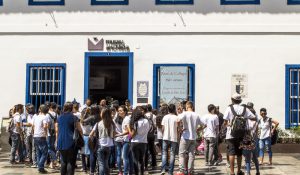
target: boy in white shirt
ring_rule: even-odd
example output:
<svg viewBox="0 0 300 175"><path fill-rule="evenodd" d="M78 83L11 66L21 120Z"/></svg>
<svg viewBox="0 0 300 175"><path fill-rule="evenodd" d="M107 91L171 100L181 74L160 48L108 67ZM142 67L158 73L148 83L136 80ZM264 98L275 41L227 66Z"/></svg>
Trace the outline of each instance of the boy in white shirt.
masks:
<svg viewBox="0 0 300 175"><path fill-rule="evenodd" d="M170 148L170 152L171 154L169 168L169 174L173 174L175 158L175 155L176 149L178 145L178 138L177 140L178 134L178 126L179 118L176 114L176 107L174 104L170 104L168 107L169 114L165 115L163 119L161 124L162 126L163 137L162 156L162 170L161 174L165 174L166 167L167 161L167 156L169 146Z"/></svg>
<svg viewBox="0 0 300 175"><path fill-rule="evenodd" d="M182 134L179 147L179 168L180 172L176 175L193 174L194 162L197 133L197 129L200 124L201 124L199 116L194 112L194 107L192 102L188 101L186 104L186 112L182 113L181 118L182 123L183 125ZM186 167L186 156L188 153L188 167Z"/></svg>
<svg viewBox="0 0 300 175"><path fill-rule="evenodd" d="M206 165L210 166L213 165L213 153L215 158L218 158L218 153L216 147L217 142L217 138L219 134L219 119L217 115L215 114L216 110L216 107L212 104L211 104L208 106L208 110L209 114L205 114L207 115L203 116L202 121L205 126L204 132L205 148L205 155Z"/></svg>

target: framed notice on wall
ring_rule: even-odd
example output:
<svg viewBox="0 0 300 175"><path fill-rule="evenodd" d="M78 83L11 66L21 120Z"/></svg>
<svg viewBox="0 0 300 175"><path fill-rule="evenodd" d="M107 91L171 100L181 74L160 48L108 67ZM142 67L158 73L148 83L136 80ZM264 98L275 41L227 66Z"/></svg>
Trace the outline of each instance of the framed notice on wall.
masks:
<svg viewBox="0 0 300 175"><path fill-rule="evenodd" d="M247 98L248 96L248 78L247 74L232 74L232 79L231 77L232 86L231 84L232 88L231 87L232 91L232 95L236 93L240 94L243 98Z"/></svg>

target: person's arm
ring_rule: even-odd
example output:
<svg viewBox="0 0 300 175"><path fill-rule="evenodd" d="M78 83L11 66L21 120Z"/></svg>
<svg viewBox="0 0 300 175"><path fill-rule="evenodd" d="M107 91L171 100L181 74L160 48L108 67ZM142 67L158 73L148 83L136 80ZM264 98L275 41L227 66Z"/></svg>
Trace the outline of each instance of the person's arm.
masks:
<svg viewBox="0 0 300 175"><path fill-rule="evenodd" d="M132 138L134 137L136 133L135 129L130 129L132 128L128 127L128 131Z"/></svg>
<svg viewBox="0 0 300 175"><path fill-rule="evenodd" d="M56 142L58 140L58 136L59 130L58 123L55 123L55 130Z"/></svg>
<svg viewBox="0 0 300 175"><path fill-rule="evenodd" d="M76 122L76 127L81 136L83 137L83 132L79 121ZM76 117L76 116L75 115L75 117Z"/></svg>
<svg viewBox="0 0 300 175"><path fill-rule="evenodd" d="M279 124L279 122L275 120L272 119L271 122L275 125L273 129L271 130L271 134L275 134L274 133L277 128Z"/></svg>
<svg viewBox="0 0 300 175"><path fill-rule="evenodd" d="M43 123L43 128L46 134L47 137L48 131L48 123L49 122L45 121Z"/></svg>

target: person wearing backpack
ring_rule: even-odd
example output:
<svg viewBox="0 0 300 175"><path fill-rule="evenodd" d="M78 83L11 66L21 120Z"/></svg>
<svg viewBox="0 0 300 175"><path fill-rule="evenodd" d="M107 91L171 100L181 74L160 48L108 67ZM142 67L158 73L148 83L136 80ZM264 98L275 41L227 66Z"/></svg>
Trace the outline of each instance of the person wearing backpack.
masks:
<svg viewBox="0 0 300 175"><path fill-rule="evenodd" d="M260 110L260 114L262 118L259 121L260 136L259 137L259 154L260 160L259 164L262 165L264 160L264 150L266 146L266 151L268 152L269 156L269 165L272 165L272 157L271 142L272 142L271 138L272 136L276 136L275 133L277 128L279 124L279 122L269 117L267 117L267 112L266 108L261 108ZM273 129L272 127L272 123L273 124L275 125Z"/></svg>
<svg viewBox="0 0 300 175"><path fill-rule="evenodd" d="M237 156L237 173L238 175L242 175L244 174L241 170L242 153L242 149L240 147L240 143L243 139L243 137L246 131L246 119L250 119L255 120L256 116L250 112L250 110L245 107L240 105L242 101L242 99L240 94L234 94L231 98L232 104L227 107L225 112L224 115L224 126L227 126L226 140L227 146L227 151L229 155L230 169L230 173L231 175L235 174L234 171L234 166L235 156Z"/></svg>
<svg viewBox="0 0 300 175"><path fill-rule="evenodd" d="M15 112L12 117L9 128L10 136L12 141L10 158L10 162L11 164L15 164L16 163L15 160L16 152L18 152L19 160L19 162L23 162L24 160L22 146L21 141L22 143L22 121L21 114L24 112L22 103L17 105L15 105L14 110Z"/></svg>
<svg viewBox="0 0 300 175"><path fill-rule="evenodd" d="M175 160L176 151L178 144L178 128L179 118L177 115L176 110L176 106L173 104L169 104L168 107L169 114L165 115L161 122L163 135L162 155L162 169L161 174L165 174L166 170L168 150L170 147L170 154L169 169L168 174L173 175L174 166Z"/></svg>
<svg viewBox="0 0 300 175"><path fill-rule="evenodd" d="M49 111L47 115L46 116L48 120L47 144L48 146L48 155L50 158L50 168L55 168L57 163L56 161L57 161L55 146L54 147L56 139L55 134L55 124L57 121L57 114L55 111L57 107L57 104L54 102L48 103L50 102L46 102L45 105L47 105L49 109Z"/></svg>
<svg viewBox="0 0 300 175"><path fill-rule="evenodd" d="M143 106L142 107L145 113L145 118L149 119L150 129L147 136L147 140L148 142L146 150L145 159L145 167L146 171L148 168L149 154L150 152L151 160L151 165L152 169L155 169L156 165L157 166L156 162L156 158L155 141L156 123L156 117L152 112L152 107L150 104Z"/></svg>

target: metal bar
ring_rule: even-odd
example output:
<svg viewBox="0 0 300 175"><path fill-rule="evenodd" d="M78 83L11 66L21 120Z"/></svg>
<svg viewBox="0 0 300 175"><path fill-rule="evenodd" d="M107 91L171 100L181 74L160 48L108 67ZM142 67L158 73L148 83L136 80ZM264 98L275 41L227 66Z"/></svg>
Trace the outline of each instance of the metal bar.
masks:
<svg viewBox="0 0 300 175"><path fill-rule="evenodd" d="M37 100L38 100L36 95L35 96L35 104L36 112L38 112L38 107L37 102L38 104ZM37 78L38 74L38 69L35 67L34 66L35 72L35 78L37 81L38 76ZM34 83L36 84L35 89L36 94L38 92L38 82Z"/></svg>
<svg viewBox="0 0 300 175"><path fill-rule="evenodd" d="M297 91L298 93L297 94L298 98L297 99L298 107L297 107L299 111L300 108L299 101L300 103L299 98L300 91L299 93L300 84L299 86L300 78L300 69L298 69L297 74L298 74L298 78L297 83L298 83L297 87ZM296 125L298 128L299 122L300 118L299 120L300 114L298 111L297 113L297 123Z"/></svg>
<svg viewBox="0 0 300 175"><path fill-rule="evenodd" d="M40 88L41 83L40 85L41 73L41 69L39 66L38 71L39 69L38 73L38 77L39 87L38 93L40 93L41 89L40 91L41 86ZM38 106L42 105L41 104L41 96L39 96L39 105Z"/></svg>
<svg viewBox="0 0 300 175"><path fill-rule="evenodd" d="M53 75L52 80L53 78L52 87L52 92L55 93L55 80L54 82L55 78L55 66L53 69ZM54 94L52 97L52 101L54 101Z"/></svg>
<svg viewBox="0 0 300 175"><path fill-rule="evenodd" d="M32 82L33 76L33 70L30 66L30 84L29 82L30 90L30 94L29 92L30 98L30 103L32 103L33 99L33 94L32 96L33 90L33 80Z"/></svg>
<svg viewBox="0 0 300 175"><path fill-rule="evenodd" d="M292 68L290 71L290 83L289 81L290 85L290 95L289 93L290 99L289 97L290 103L289 110L290 116L289 114L290 120L290 125L291 125L293 121L292 118L292 110L291 112L292 108L291 110L292 102L292 97L291 99L292 93L292 87L291 83L292 79Z"/></svg>
<svg viewBox="0 0 300 175"><path fill-rule="evenodd" d="M57 72L58 76L57 77L59 81L60 78L60 71L57 67ZM58 85L57 90L58 88L58 93L60 92L60 84L58 81L57 87ZM57 97L57 102L55 103L60 104L59 101L59 97L60 99L59 94Z"/></svg>

